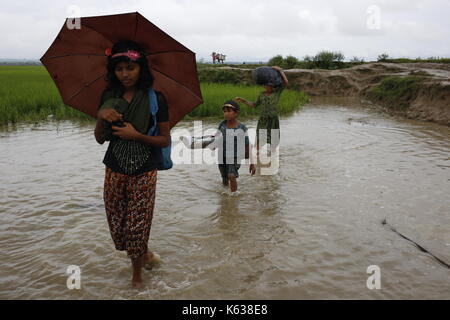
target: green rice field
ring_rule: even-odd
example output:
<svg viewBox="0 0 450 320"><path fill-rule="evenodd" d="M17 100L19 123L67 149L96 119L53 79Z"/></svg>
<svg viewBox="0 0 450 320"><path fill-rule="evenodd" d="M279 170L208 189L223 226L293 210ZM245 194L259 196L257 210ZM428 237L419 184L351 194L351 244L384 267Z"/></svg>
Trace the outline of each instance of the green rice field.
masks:
<svg viewBox="0 0 450 320"><path fill-rule="evenodd" d="M70 119L75 120L90 121L92 118L72 108L65 106L60 97L56 87L46 70L43 66L0 66L0 125L4 125L21 122L35 122L50 119L61 120ZM243 86L228 84L202 83L201 87L204 100L204 104L196 108L188 115L187 119L210 117L222 117L221 105L227 100L240 96L251 101L256 101L257 96L264 88L256 86ZM283 94L279 106L280 114L284 115L292 113L300 109L308 100L307 95L303 93L287 89ZM246 117L257 116L259 110L242 105L241 116Z"/></svg>
<svg viewBox="0 0 450 320"><path fill-rule="evenodd" d="M221 107L225 101L232 99L238 96L246 99L255 102L258 96L264 89L259 86L244 86L229 84L206 83L202 83L201 88L204 100L204 103L192 111L188 116L193 118L206 117L222 117L223 113ZM285 90L281 97L279 105L279 111L281 115L287 115L299 110L308 100L307 94L292 90ZM241 103L241 109L240 116L246 118L259 115L259 109L249 107Z"/></svg>

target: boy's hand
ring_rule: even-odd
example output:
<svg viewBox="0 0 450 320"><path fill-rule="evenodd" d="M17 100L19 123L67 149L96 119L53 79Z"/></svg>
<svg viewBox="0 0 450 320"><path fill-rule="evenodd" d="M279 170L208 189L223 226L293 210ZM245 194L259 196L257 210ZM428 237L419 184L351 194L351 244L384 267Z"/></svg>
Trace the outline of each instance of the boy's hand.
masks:
<svg viewBox="0 0 450 320"><path fill-rule="evenodd" d="M249 171L253 177L254 174L255 176L256 170L256 166L254 164L250 164Z"/></svg>
<svg viewBox="0 0 450 320"><path fill-rule="evenodd" d="M236 97L235 100L235 101L243 103L245 103L246 100L240 97Z"/></svg>

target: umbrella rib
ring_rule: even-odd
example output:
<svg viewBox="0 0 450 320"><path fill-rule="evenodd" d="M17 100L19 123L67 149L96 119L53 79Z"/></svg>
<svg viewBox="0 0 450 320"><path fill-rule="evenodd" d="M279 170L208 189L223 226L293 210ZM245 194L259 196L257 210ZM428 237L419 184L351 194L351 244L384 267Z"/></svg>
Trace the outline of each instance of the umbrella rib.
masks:
<svg viewBox="0 0 450 320"><path fill-rule="evenodd" d="M81 53L79 54L72 54L60 55L45 57L45 59L49 59L62 58L72 56L105 56L104 54L86 53ZM167 51L163 51L151 53L148 53L145 55L150 56L168 53L184 53L188 54L190 53L182 50L169 50Z"/></svg>
<svg viewBox="0 0 450 320"><path fill-rule="evenodd" d="M151 69L155 71L156 71L161 74L172 80L187 90L196 97L203 101L203 99L201 98L195 93L190 89L172 77L161 71L154 68Z"/></svg>
<svg viewBox="0 0 450 320"><path fill-rule="evenodd" d="M75 93L69 97L68 101L72 100L75 97L79 94L80 94L83 89L87 87L88 87L101 78L105 76L105 74L103 74L94 80L88 83L81 88Z"/></svg>
<svg viewBox="0 0 450 320"><path fill-rule="evenodd" d="M106 56L103 54L96 54L85 53L81 54L73 54L59 55L55 56L45 57L45 59L50 59L61 58L73 56Z"/></svg>

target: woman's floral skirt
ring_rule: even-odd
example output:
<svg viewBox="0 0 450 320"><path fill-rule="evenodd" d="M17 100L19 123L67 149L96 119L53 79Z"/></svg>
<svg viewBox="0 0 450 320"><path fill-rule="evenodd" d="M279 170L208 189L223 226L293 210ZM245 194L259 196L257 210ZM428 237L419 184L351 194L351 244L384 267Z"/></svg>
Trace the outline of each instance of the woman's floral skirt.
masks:
<svg viewBox="0 0 450 320"><path fill-rule="evenodd" d="M104 187L104 200L106 213L111 235L117 250L126 251L128 256L133 259L137 259L147 252L148 248L148 243L152 221L155 202L155 196L157 177L157 170L147 172L141 175L131 176L113 172L110 168L106 168Z"/></svg>

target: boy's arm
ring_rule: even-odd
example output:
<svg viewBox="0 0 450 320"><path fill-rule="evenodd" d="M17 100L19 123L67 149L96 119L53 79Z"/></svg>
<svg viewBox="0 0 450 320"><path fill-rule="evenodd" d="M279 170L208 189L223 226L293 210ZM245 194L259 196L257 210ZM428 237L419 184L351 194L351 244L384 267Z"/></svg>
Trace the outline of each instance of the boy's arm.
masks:
<svg viewBox="0 0 450 320"><path fill-rule="evenodd" d="M247 144L249 145L246 145L246 153L250 154L249 155L249 159L250 163L249 168L249 174L250 172L252 176L255 175L256 171L255 161L253 155L253 147L251 144Z"/></svg>
<svg viewBox="0 0 450 320"><path fill-rule="evenodd" d="M246 129L245 127L245 153L246 157L244 157L249 159L250 162L249 171L253 177L254 174L255 175L256 172L255 161L253 153L253 147L249 140L247 127Z"/></svg>
<svg viewBox="0 0 450 320"><path fill-rule="evenodd" d="M214 136L214 141L207 145L207 147L211 150L216 150L219 145L219 141L221 136L220 125L216 132L213 136Z"/></svg>

